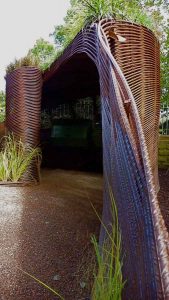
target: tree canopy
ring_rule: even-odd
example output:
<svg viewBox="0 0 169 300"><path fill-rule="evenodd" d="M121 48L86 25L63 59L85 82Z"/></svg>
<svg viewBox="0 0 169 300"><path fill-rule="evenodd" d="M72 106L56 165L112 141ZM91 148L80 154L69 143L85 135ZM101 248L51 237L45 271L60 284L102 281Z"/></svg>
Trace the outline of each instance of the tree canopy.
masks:
<svg viewBox="0 0 169 300"><path fill-rule="evenodd" d="M4 92L2 91L0 91L0 122L3 122L5 118L5 107L6 97Z"/></svg>
<svg viewBox="0 0 169 300"><path fill-rule="evenodd" d="M55 48L53 44L49 43L50 42L46 41L42 38L41 38L37 40L33 48L29 50L28 55L29 56L33 55L39 62L39 67L43 70L47 69L55 58L57 53Z"/></svg>

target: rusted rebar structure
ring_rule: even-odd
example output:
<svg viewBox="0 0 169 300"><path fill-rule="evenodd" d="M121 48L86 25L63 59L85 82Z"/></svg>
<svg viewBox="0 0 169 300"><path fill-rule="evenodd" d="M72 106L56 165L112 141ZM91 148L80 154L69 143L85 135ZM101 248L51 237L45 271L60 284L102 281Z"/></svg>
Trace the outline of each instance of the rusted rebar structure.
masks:
<svg viewBox="0 0 169 300"><path fill-rule="evenodd" d="M7 75L6 80L6 127L8 131L13 133L16 137L21 139L25 143L32 147L39 145L40 139L40 122L41 100L42 78L41 72L38 68L34 67L20 67ZM30 168L29 172L24 176L23 180L28 181L39 181L39 174L38 167L34 163Z"/></svg>
<svg viewBox="0 0 169 300"><path fill-rule="evenodd" d="M168 245L169 239L159 207L157 199L158 182L157 169L157 150L160 90L159 83L159 44L152 32L144 27L129 23L110 20L102 20L79 33L72 43L58 60L54 62L49 71L44 74L43 93L42 101L55 101L66 92L69 97L72 91L87 94L88 90L95 95L98 91L98 81L100 85L100 93L102 108L103 154L104 180L103 215L103 222L108 226L112 222L110 212L110 198L109 189L112 189L118 210L119 221L122 235L123 271L124 280L127 280L122 299L169 299L169 266ZM71 73L74 66L82 71L72 79ZM101 229L100 242L105 238L105 231ZM84 66L86 73L91 60L90 72L83 76ZM11 128L13 120L9 119L7 126ZM24 121L20 125L24 131ZM11 95L8 101L13 101ZM16 103L18 110L20 104Z"/></svg>

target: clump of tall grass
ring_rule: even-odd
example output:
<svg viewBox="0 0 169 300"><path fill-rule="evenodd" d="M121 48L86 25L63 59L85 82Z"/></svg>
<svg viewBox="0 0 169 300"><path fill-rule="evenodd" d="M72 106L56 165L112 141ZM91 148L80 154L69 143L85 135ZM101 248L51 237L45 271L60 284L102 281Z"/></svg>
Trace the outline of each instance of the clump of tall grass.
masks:
<svg viewBox="0 0 169 300"><path fill-rule="evenodd" d="M81 0L80 2L82 6L82 9L84 12L85 23L89 24L95 22L96 22L104 18L112 18L120 20L125 20L138 23L152 28L153 24L152 25L153 21L148 14L144 8L143 5L141 6L138 1L110 0Z"/></svg>
<svg viewBox="0 0 169 300"><path fill-rule="evenodd" d="M24 57L19 59L15 59L13 63L12 61L6 68L6 74L8 74L15 70L16 69L22 67L28 67L28 66L40 68L40 61L37 56L36 58L33 54L28 53L28 55Z"/></svg>
<svg viewBox="0 0 169 300"><path fill-rule="evenodd" d="M113 222L111 226L111 230L109 230L103 223L101 219L95 209L94 209L105 231L107 237L105 239L101 247L97 241L95 236L92 237L92 242L94 246L96 256L97 268L96 267L97 272L94 273L94 278L95 278L93 287L92 292L92 300L120 300L122 295L122 291L125 283L123 282L122 273L121 248L121 236L119 226L117 208L113 196L113 194L110 187L109 190L111 202L112 218Z"/></svg>
<svg viewBox="0 0 169 300"><path fill-rule="evenodd" d="M56 26L54 32L51 34L54 38L58 49L62 52L72 41L79 31L83 29L87 26L99 21L105 18L112 18L118 20L125 20L138 23L146 26L156 32L157 30L155 27L155 21L152 15L149 15L145 8L138 1L110 0L72 0L71 3L71 8L67 11L67 15L64 19L64 24Z"/></svg>
<svg viewBox="0 0 169 300"><path fill-rule="evenodd" d="M10 134L6 136L1 140L0 163L0 180L6 182L10 181L13 182L17 182L21 180L23 174L27 171L33 160L38 160L38 162L41 158L41 151L39 147L33 148L29 146L30 145L25 144L20 140L22 139L17 140L14 136L13 134Z"/></svg>

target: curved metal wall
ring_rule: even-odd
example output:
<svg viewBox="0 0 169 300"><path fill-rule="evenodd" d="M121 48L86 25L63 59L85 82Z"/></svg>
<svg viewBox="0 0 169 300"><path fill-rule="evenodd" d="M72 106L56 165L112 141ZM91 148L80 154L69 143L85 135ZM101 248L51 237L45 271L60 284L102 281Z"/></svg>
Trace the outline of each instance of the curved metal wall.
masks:
<svg viewBox="0 0 169 300"><path fill-rule="evenodd" d="M6 78L6 127L9 132L13 132L16 137L21 139L23 142L28 144L32 147L39 145L40 139L40 122L41 100L42 76L41 71L34 67L21 67L8 74ZM25 181L39 181L39 172L37 166L33 165L32 164L31 168L24 178Z"/></svg>
<svg viewBox="0 0 169 300"><path fill-rule="evenodd" d="M116 38L112 48L112 41L109 37L109 25L112 29L112 23L110 22L102 26L105 30L113 55L122 71L127 81L133 95L138 111L143 130L152 170L154 177L154 182L158 191L158 165L157 161L158 153L158 141L160 106L160 54L159 43L151 31L142 26L138 26L134 24L122 22L118 22L114 23L113 28L117 35L119 35L126 39L126 42L119 42Z"/></svg>
<svg viewBox="0 0 169 300"><path fill-rule="evenodd" d="M159 66L159 44L152 32L144 27L126 22L117 22L110 20L104 20L99 23L79 33L72 43L65 51L59 60L53 63L50 70L44 74L44 84L46 84L71 57L79 53L86 53L96 65L99 73L100 81L100 91L102 107L103 149L104 183L103 216L103 222L107 225L111 222L109 186L112 190L118 210L119 221L122 235L123 251L123 277L127 280L122 299L169 299L169 277L168 234L161 213L157 199L158 180L157 167L157 149L160 93ZM101 242L105 236L103 227L101 233Z"/></svg>

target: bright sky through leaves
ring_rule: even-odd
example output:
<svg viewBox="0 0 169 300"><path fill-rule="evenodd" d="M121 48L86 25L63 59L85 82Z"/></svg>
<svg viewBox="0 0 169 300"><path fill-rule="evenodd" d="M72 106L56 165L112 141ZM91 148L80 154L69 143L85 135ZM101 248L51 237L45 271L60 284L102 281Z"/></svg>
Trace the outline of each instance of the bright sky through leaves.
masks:
<svg viewBox="0 0 169 300"><path fill-rule="evenodd" d="M70 5L68 0L4 0L0 0L1 15L0 20L0 37L1 41L0 52L0 90L5 88L5 81L4 79L6 66L16 58L20 58L26 55L28 50L34 45L35 41L41 37L52 42L52 38L49 38L49 34L54 31L54 25L57 25L63 22L63 18L66 14L67 9Z"/></svg>

